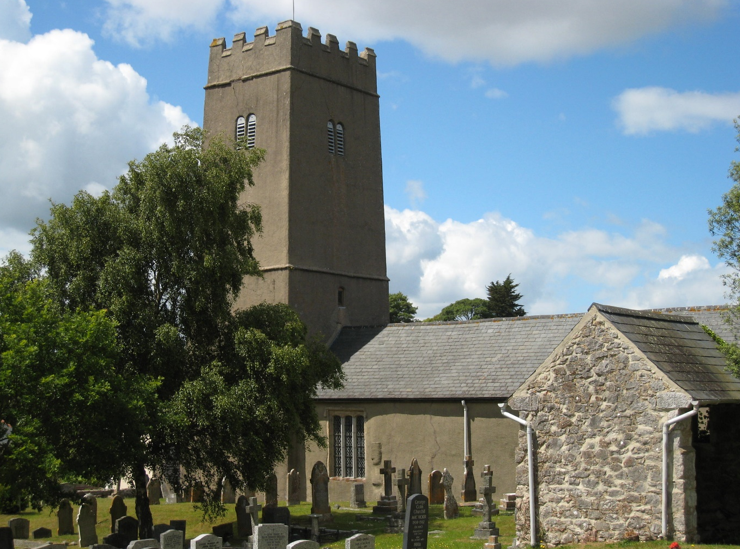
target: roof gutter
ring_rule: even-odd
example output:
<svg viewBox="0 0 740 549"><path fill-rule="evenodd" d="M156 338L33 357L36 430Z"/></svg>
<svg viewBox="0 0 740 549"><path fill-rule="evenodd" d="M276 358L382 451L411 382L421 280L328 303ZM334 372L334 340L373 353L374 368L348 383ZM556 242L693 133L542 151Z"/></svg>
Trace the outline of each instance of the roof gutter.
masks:
<svg viewBox="0 0 740 549"><path fill-rule="evenodd" d="M534 548L537 544L536 523L535 495L533 449L533 429L531 423L513 414L506 410L506 402L498 404L501 411L502 415L526 427L527 431L528 470L530 505L530 545Z"/></svg>

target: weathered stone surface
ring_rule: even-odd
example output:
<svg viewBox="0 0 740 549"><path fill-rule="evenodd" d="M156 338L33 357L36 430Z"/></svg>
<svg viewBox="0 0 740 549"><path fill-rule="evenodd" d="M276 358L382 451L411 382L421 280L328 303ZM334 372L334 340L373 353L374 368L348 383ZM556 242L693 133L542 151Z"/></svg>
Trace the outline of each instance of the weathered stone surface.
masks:
<svg viewBox="0 0 740 549"><path fill-rule="evenodd" d="M237 521L237 536L241 539L247 539L252 533L252 523L250 514L248 510L248 498L242 494L237 500L235 506Z"/></svg>
<svg viewBox="0 0 740 549"><path fill-rule="evenodd" d="M11 530L15 540L25 540L29 539L29 535L30 521L24 518L13 518L8 521L8 526Z"/></svg>
<svg viewBox="0 0 740 549"><path fill-rule="evenodd" d="M71 504L68 499L62 499L60 506L57 512L58 526L57 535L74 535L73 518L73 509Z"/></svg>
<svg viewBox="0 0 740 549"><path fill-rule="evenodd" d="M184 539L183 532L173 529L171 529L166 531L160 535L160 549L183 549Z"/></svg>
<svg viewBox="0 0 740 549"><path fill-rule="evenodd" d="M154 539L142 539L140 540L134 540L128 544L127 549L147 549L149 548L160 549L159 542Z"/></svg>
<svg viewBox="0 0 740 549"><path fill-rule="evenodd" d="M160 540L161 535L165 532L171 529L171 526L167 524L154 524L152 530L152 535L154 540Z"/></svg>
<svg viewBox="0 0 740 549"><path fill-rule="evenodd" d="M230 522L231 523L225 523L220 525L216 525L212 527L212 533L217 536L221 538L224 542L228 542L234 535L234 524Z"/></svg>
<svg viewBox="0 0 740 549"><path fill-rule="evenodd" d="M329 476L325 465L320 460L313 465L310 481L312 488L312 503L311 514L331 515L331 510L329 500Z"/></svg>
<svg viewBox="0 0 740 549"><path fill-rule="evenodd" d="M429 515L428 510L428 498L422 494L413 494L408 498L404 524L403 549L427 549Z"/></svg>
<svg viewBox="0 0 740 549"><path fill-rule="evenodd" d="M345 540L345 549L375 549L375 538L373 535L360 533L350 537Z"/></svg>
<svg viewBox="0 0 740 549"><path fill-rule="evenodd" d="M147 487L147 494L149 501L149 505L160 505L160 499L162 496L161 483L159 479L153 478L148 482Z"/></svg>
<svg viewBox="0 0 740 549"><path fill-rule="evenodd" d="M186 520L171 520L170 522L170 526L171 528L182 532L183 534L183 538L187 540L186 531Z"/></svg>
<svg viewBox="0 0 740 549"><path fill-rule="evenodd" d="M222 489L221 502L225 504L234 504L236 500L236 494L234 489L228 479L224 477L222 481Z"/></svg>
<svg viewBox="0 0 740 549"><path fill-rule="evenodd" d="M435 470L430 473L428 482L429 502L431 504L443 504L445 492L442 482L442 472Z"/></svg>
<svg viewBox="0 0 740 549"><path fill-rule="evenodd" d="M80 547L86 547L98 543L98 539L96 531L96 523L94 511L92 507L89 503L83 503L80 507L77 514L78 536L79 536L78 541Z"/></svg>
<svg viewBox="0 0 740 549"><path fill-rule="evenodd" d="M120 517L116 522L116 533L126 537L128 540L127 544L134 540L138 539L138 520L129 516Z"/></svg>
<svg viewBox="0 0 740 549"><path fill-rule="evenodd" d="M115 547L119 549L124 549L127 547L131 540L125 535L117 533L113 533L104 537L102 541L104 545L109 545Z"/></svg>
<svg viewBox="0 0 740 549"><path fill-rule="evenodd" d="M411 462L410 467L408 473L409 480L408 491L408 496L422 493L422 471L420 467L416 458L413 458Z"/></svg>
<svg viewBox="0 0 740 549"><path fill-rule="evenodd" d="M442 482L445 490L444 507L443 511L445 519L454 519L459 517L459 507L452 491L454 479L447 469L445 467L442 474Z"/></svg>
<svg viewBox="0 0 740 549"><path fill-rule="evenodd" d="M288 527L282 524L261 524L255 527L254 538L254 549L286 549L288 542Z"/></svg>
<svg viewBox="0 0 740 549"><path fill-rule="evenodd" d="M352 488L350 494L350 508L366 508L366 502L365 497L364 484L360 483L352 484Z"/></svg>
<svg viewBox="0 0 740 549"><path fill-rule="evenodd" d="M53 534L51 529L42 527L35 529L32 533L33 539L39 539L50 538Z"/></svg>
<svg viewBox="0 0 740 549"><path fill-rule="evenodd" d="M220 537L210 534L202 534L190 541L190 549L222 549L222 540Z"/></svg>
<svg viewBox="0 0 740 549"><path fill-rule="evenodd" d="M267 476L267 482L265 492L265 507L271 506L276 508L278 505L278 482L277 477L274 472Z"/></svg>
<svg viewBox="0 0 740 549"><path fill-rule="evenodd" d="M93 515L96 525L98 521L98 498L94 494L88 493L83 498L83 502L89 504L92 510Z"/></svg>
<svg viewBox="0 0 740 549"><path fill-rule="evenodd" d="M289 508L285 507L265 507L262 511L262 523L273 524L279 523L280 524L284 524L290 527L291 514Z"/></svg>
<svg viewBox="0 0 740 549"><path fill-rule="evenodd" d="M124 502L124 500L121 496L117 495L112 500L109 510L111 525L110 529L111 533L115 533L116 529L116 521L120 518L126 516L127 512L127 507Z"/></svg>
<svg viewBox="0 0 740 549"><path fill-rule="evenodd" d="M319 549L320 546L318 542L310 540L297 540L287 545L287 549Z"/></svg>
<svg viewBox="0 0 740 549"><path fill-rule="evenodd" d="M301 486L300 481L300 473L294 469L292 469L287 475L287 502L288 506L299 505L301 501L300 494L300 490Z"/></svg>

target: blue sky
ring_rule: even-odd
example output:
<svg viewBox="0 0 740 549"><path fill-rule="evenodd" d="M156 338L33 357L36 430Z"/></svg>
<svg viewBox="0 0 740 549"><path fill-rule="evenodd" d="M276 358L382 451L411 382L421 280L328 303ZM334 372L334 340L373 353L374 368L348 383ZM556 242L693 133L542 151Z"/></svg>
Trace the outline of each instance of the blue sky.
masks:
<svg viewBox="0 0 740 549"><path fill-rule="evenodd" d="M420 317L433 315L443 306L462 297L484 297L486 284L511 274L519 284L526 310L534 314L584 311L592 301L641 308L724 303L721 275L728 270L712 253L706 209L716 207L732 183L727 177L728 164L738 156L732 119L740 114L740 75L735 67L740 44L738 4L723 0L588 0L466 0L455 2L296 0L296 18L306 31L310 26L376 51L380 94L390 291L404 291L419 307ZM279 21L292 18L290 1L226 0L0 0L0 244L0 254L14 248L28 251L26 232L48 212L48 199L67 203L79 188L95 192L112 187L129 159L142 157L184 123L201 124L210 39L268 26L271 35Z"/></svg>

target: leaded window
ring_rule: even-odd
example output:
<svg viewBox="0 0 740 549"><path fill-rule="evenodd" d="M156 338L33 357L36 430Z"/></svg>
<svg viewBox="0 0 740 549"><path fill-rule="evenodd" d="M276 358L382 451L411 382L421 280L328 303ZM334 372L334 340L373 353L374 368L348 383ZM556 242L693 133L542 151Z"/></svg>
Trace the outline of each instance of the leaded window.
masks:
<svg viewBox="0 0 740 549"><path fill-rule="evenodd" d="M333 465L332 476L354 478L363 478L365 474L364 422L364 417L360 415L333 415L331 424L333 429L332 438L332 449L333 455L331 461Z"/></svg>

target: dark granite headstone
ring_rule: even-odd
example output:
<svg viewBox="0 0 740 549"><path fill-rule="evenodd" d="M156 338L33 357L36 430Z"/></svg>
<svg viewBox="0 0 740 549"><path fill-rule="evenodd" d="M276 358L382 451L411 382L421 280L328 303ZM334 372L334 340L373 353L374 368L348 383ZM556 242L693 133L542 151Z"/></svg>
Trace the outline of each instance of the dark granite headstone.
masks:
<svg viewBox="0 0 740 549"><path fill-rule="evenodd" d="M428 498L422 494L414 494L407 499L405 519L404 524L403 549L427 549L429 515L428 510Z"/></svg>
<svg viewBox="0 0 740 549"><path fill-rule="evenodd" d="M68 499L62 499L57 513L58 521L58 526L57 535L74 535L73 516L73 509L71 504Z"/></svg>
<svg viewBox="0 0 740 549"><path fill-rule="evenodd" d="M422 492L422 471L420 467L416 458L413 458L408 472L409 482L408 491L408 495L421 494Z"/></svg>
<svg viewBox="0 0 740 549"><path fill-rule="evenodd" d="M0 549L14 549L14 542L13 538L12 531L9 527L0 527Z"/></svg>
<svg viewBox="0 0 740 549"><path fill-rule="evenodd" d="M224 543L229 541L234 535L234 531L233 522L217 525L212 527L212 534L221 538Z"/></svg>
<svg viewBox="0 0 740 549"><path fill-rule="evenodd" d="M183 540L187 539L186 534L186 520L171 520L170 522L170 526L171 528L182 532L183 534Z"/></svg>
<svg viewBox="0 0 740 549"><path fill-rule="evenodd" d="M41 527L36 529L32 533L33 539L39 539L48 538L52 537L52 529Z"/></svg>
<svg viewBox="0 0 740 549"><path fill-rule="evenodd" d="M127 544L134 540L138 539L138 520L129 516L120 517L116 522L116 533L126 536L128 540Z"/></svg>
<svg viewBox="0 0 740 549"><path fill-rule="evenodd" d="M267 478L265 492L265 507L278 507L278 483L277 476L272 472Z"/></svg>
<svg viewBox="0 0 740 549"><path fill-rule="evenodd" d="M312 501L311 514L317 514L331 517L331 510L329 502L329 476L325 465L320 460L313 465L310 481L312 488Z"/></svg>
<svg viewBox="0 0 740 549"><path fill-rule="evenodd" d="M248 510L248 498L241 494L237 499L235 506L237 521L237 536L241 539L246 540L252 533L252 522L250 514Z"/></svg>
<svg viewBox="0 0 740 549"><path fill-rule="evenodd" d="M8 520L8 524L13 534L13 538L16 540L25 540L29 539L30 520L23 518L19 517Z"/></svg>
<svg viewBox="0 0 740 549"><path fill-rule="evenodd" d="M159 540L161 535L165 532L171 529L171 526L167 524L154 524L152 530L153 534L152 535L154 540Z"/></svg>
<svg viewBox="0 0 740 549"><path fill-rule="evenodd" d="M291 516L289 508L285 507L266 507L262 509L262 523L273 524L284 524L290 527L290 522Z"/></svg>
<svg viewBox="0 0 740 549"><path fill-rule="evenodd" d="M120 549L126 549L130 541L127 536L117 533L113 533L106 536L102 539L102 544L110 545L116 547Z"/></svg>
<svg viewBox="0 0 740 549"><path fill-rule="evenodd" d="M126 516L127 512L127 507L124 502L124 500L121 496L117 495L112 500L111 505L109 509L109 513L111 518L111 527L110 529L111 533L115 533L115 525L117 520L122 517Z"/></svg>

